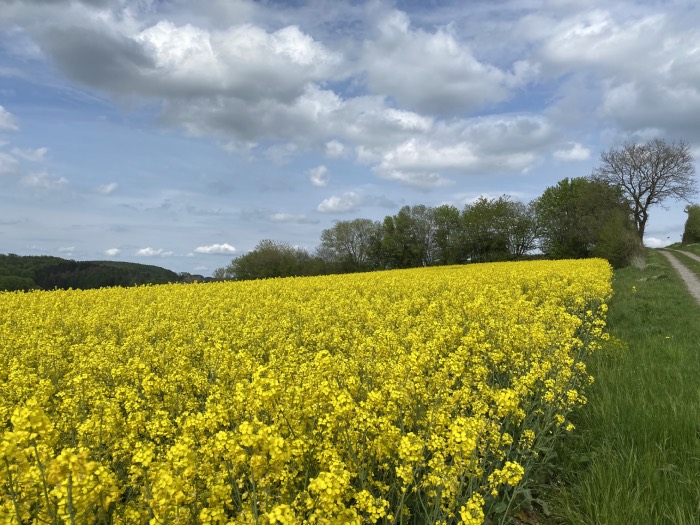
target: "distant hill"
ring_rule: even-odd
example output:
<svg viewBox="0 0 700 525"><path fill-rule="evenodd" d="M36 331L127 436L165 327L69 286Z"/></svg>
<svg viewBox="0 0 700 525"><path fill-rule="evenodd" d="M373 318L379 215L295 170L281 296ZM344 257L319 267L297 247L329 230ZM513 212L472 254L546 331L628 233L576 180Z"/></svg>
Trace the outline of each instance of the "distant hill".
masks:
<svg viewBox="0 0 700 525"><path fill-rule="evenodd" d="M43 290L60 289L87 289L114 286L133 286L137 285L200 281L210 280L202 276L185 273L180 274L158 266L126 262L104 261L78 261L49 256L21 256L13 254L0 254L0 290L26 290L39 289Z"/></svg>

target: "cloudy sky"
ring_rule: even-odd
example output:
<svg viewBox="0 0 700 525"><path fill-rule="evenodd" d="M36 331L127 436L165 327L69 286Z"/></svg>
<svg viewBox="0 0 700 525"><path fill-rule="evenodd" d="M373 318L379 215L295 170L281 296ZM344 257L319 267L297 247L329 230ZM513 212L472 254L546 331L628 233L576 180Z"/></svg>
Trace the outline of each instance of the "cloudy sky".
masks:
<svg viewBox="0 0 700 525"><path fill-rule="evenodd" d="M314 250L323 231L336 221L360 218L380 219L410 204L463 206L479 197L506 195L527 202L564 177L587 176L598 164L601 151L654 137L687 141L700 161L700 4L695 0L612 1L608 0L433 0L342 2L335 0L0 0L0 253L47 254L82 260L107 259L134 261L205 275L254 247L262 239L271 239ZM655 247L680 240L685 218L683 203L669 202L669 209L653 209L645 243Z"/></svg>

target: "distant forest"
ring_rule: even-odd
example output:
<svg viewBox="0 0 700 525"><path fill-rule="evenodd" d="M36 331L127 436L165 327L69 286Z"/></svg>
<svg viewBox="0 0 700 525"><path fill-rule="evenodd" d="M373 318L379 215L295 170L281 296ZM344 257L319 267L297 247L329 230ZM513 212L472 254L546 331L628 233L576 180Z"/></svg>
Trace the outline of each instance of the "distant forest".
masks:
<svg viewBox="0 0 700 525"><path fill-rule="evenodd" d="M158 266L124 262L102 261L74 261L52 256L21 256L13 254L0 254L0 290L13 291L68 289L87 289L116 286L128 286L200 281L209 280L202 276L175 272Z"/></svg>

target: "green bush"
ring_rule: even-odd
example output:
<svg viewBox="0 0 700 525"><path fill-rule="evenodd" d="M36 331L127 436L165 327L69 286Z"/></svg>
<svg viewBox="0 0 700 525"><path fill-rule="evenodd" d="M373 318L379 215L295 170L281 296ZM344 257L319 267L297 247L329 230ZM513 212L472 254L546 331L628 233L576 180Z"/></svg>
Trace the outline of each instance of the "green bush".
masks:
<svg viewBox="0 0 700 525"><path fill-rule="evenodd" d="M684 232L682 238L682 244L690 244L700 242L700 205L696 204L686 206L685 211L688 215L685 225Z"/></svg>
<svg viewBox="0 0 700 525"><path fill-rule="evenodd" d="M31 278L22 277L7 275L2 275L0 278L0 291L27 291L33 289L39 288Z"/></svg>

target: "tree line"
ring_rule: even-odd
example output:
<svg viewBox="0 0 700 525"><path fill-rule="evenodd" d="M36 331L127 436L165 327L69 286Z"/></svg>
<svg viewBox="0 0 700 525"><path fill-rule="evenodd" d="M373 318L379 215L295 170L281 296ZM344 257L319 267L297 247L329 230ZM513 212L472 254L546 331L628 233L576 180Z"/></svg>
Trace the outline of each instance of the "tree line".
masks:
<svg viewBox="0 0 700 525"><path fill-rule="evenodd" d="M161 284L179 282L204 281L205 277L183 273L179 274L167 269L152 265L113 261L78 261L49 256L22 256L14 254L0 254L0 290L16 291L66 289L86 289L116 286L131 286L149 284Z"/></svg>
<svg viewBox="0 0 700 525"><path fill-rule="evenodd" d="M588 177L566 178L547 188L541 196L528 203L517 202L506 194L494 199L482 197L460 209L450 205L431 207L421 204L403 207L395 214L378 221L362 218L337 222L333 227L323 230L318 247L312 252L270 239L263 240L249 253L234 258L228 266L215 270L213 278L243 280L260 278L314 275L466 263L516 260L528 257L568 258L602 257L618 268L629 264L642 254L644 233L649 216L649 209L669 199L686 200L697 194L693 160L687 144L683 142L669 144L658 138L642 144L628 143L601 154L601 165ZM689 207L697 223L696 227L700 236L700 207Z"/></svg>

